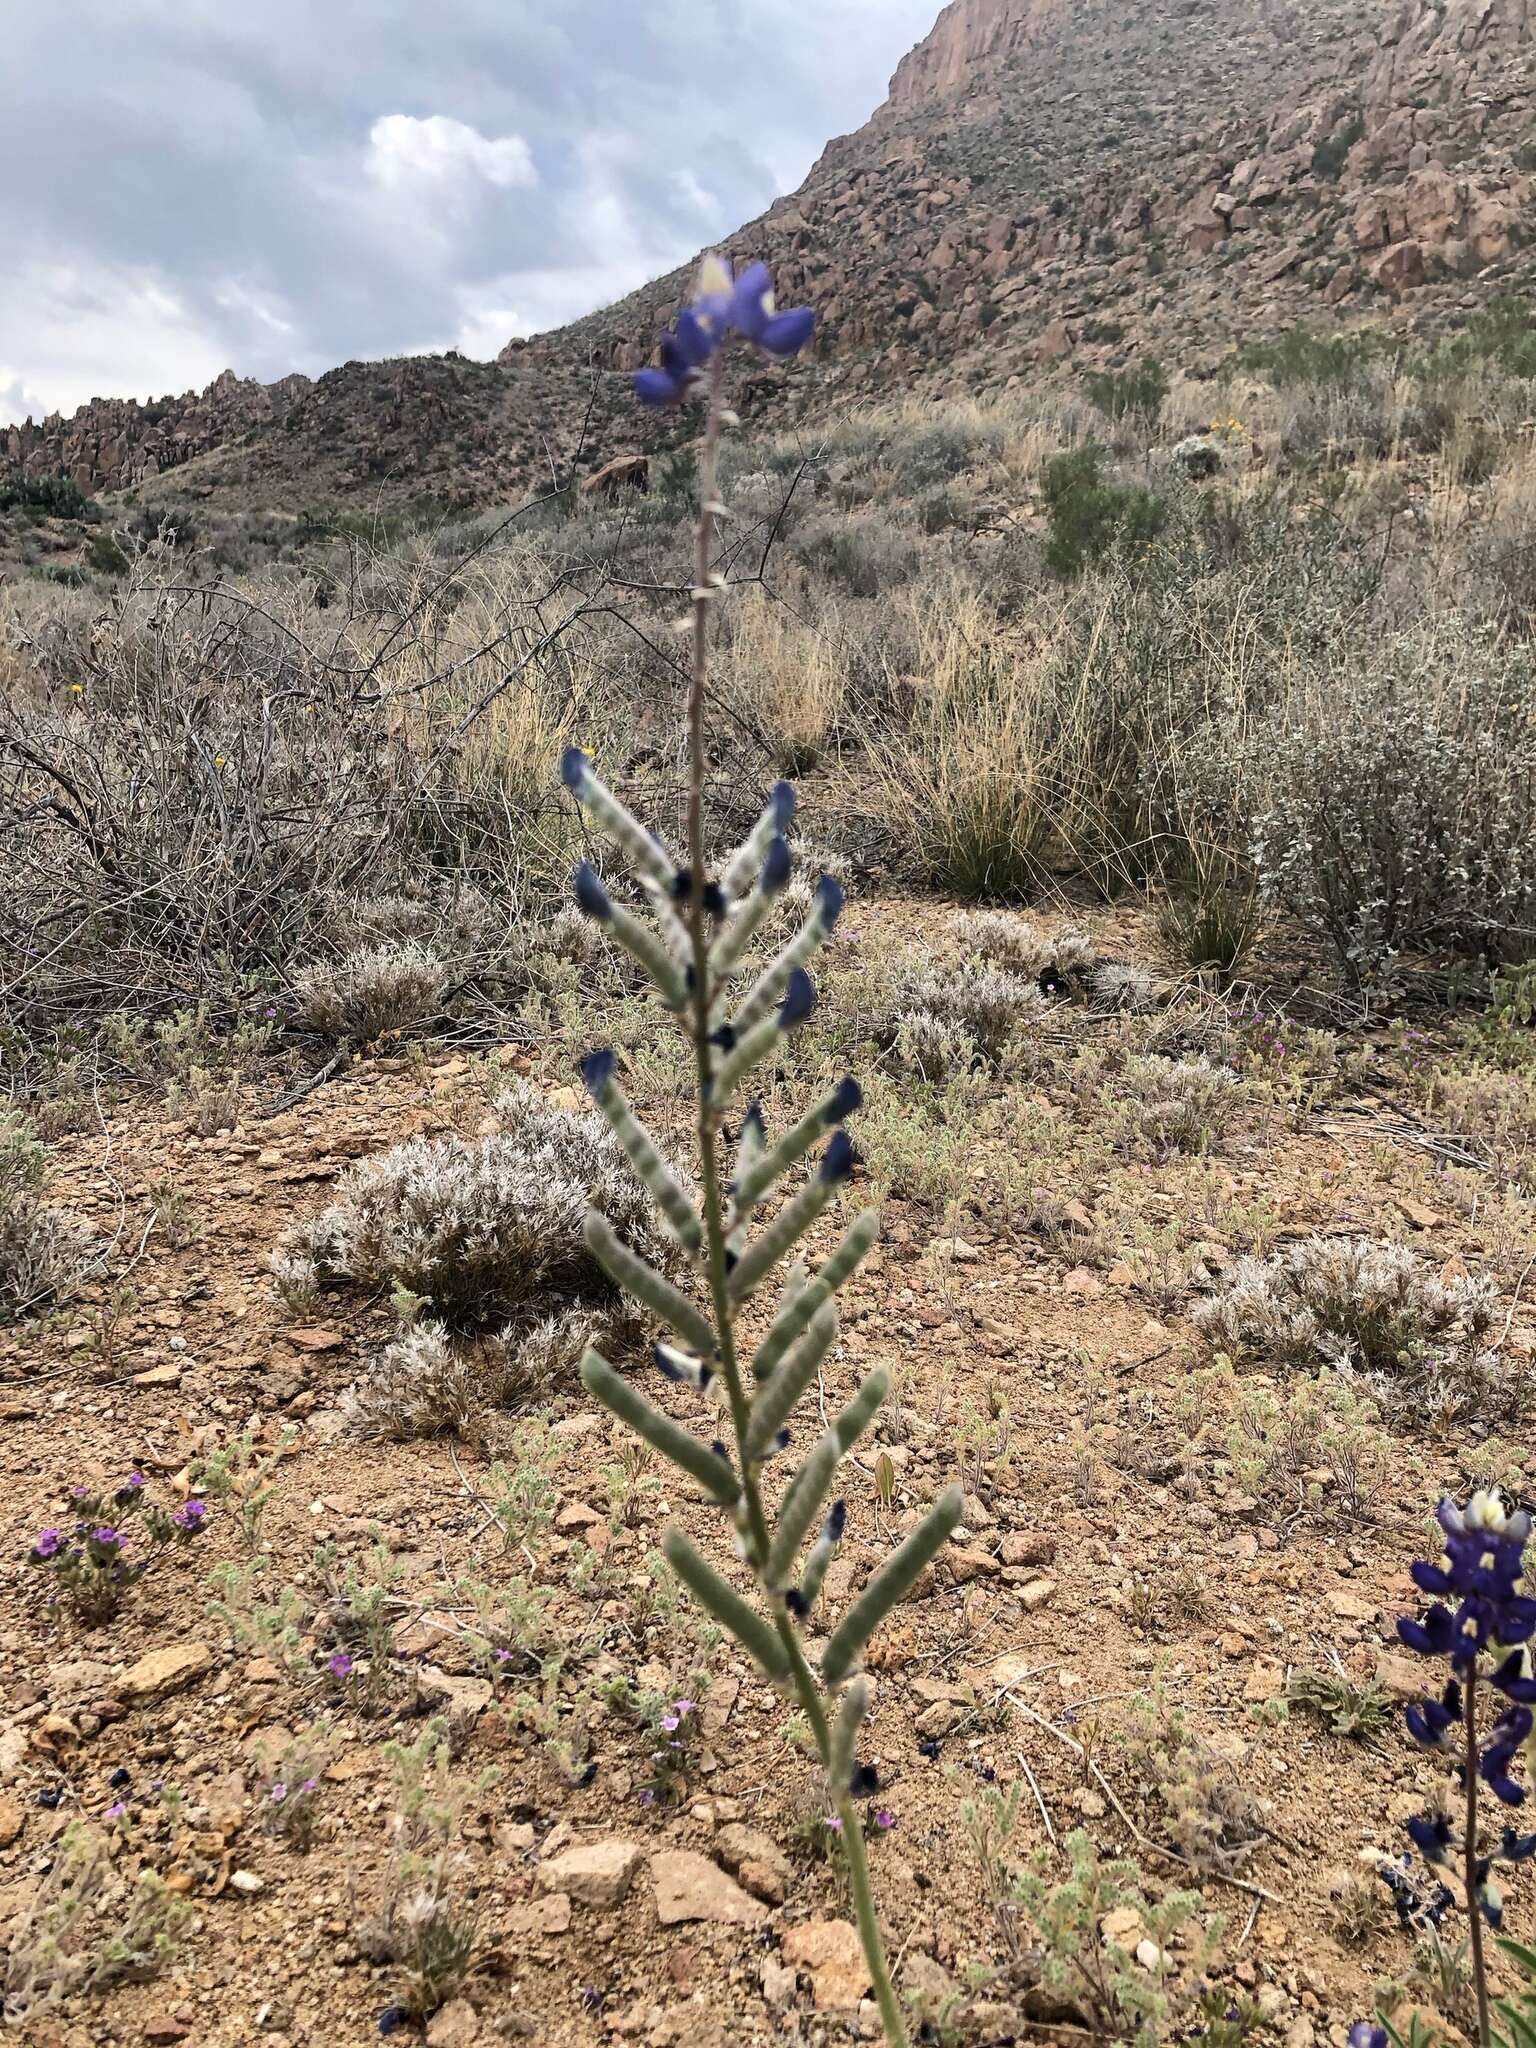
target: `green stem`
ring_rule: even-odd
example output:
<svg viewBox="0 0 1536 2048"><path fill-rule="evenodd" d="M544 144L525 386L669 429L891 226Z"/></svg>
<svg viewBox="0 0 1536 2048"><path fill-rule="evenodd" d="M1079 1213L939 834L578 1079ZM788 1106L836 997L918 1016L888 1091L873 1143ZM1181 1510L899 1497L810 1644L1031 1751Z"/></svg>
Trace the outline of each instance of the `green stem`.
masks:
<svg viewBox="0 0 1536 2048"><path fill-rule="evenodd" d="M739 1463L751 1564L758 1575L768 1554L769 1533L756 1464L746 1453L751 1408L736 1347L719 1160L719 1120L711 1089L713 1062L710 1038L709 935L703 901L705 734L712 563L723 396L722 359L717 352L711 367L707 417L699 455L700 509L695 534L691 672L687 706L688 772L687 847L693 883L687 919L694 974L691 1029L698 1081L698 1140L707 1273L717 1335L719 1371L727 1392ZM845 1791L835 1797L858 1928L889 2048L908 2048L908 2036L892 1980L875 1907L861 1819ZM831 1736L827 1705L788 1609L766 1587L774 1624L789 1657L796 1696L808 1722L824 1768L829 1764Z"/></svg>
<svg viewBox="0 0 1536 2048"><path fill-rule="evenodd" d="M1476 1663L1466 1673L1464 1696L1466 1803L1464 1837L1464 1877L1480 2048L1491 2048L1491 2026L1481 1910L1475 1884L1478 1841L1478 1746L1476 1704Z"/></svg>

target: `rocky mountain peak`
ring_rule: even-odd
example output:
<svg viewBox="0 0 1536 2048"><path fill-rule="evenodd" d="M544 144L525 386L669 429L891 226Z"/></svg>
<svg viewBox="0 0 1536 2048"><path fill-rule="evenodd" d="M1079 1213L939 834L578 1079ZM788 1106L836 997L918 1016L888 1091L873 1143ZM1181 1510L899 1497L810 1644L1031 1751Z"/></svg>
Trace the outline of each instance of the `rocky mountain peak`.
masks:
<svg viewBox="0 0 1536 2048"><path fill-rule="evenodd" d="M931 31L899 64L891 80L887 107L905 111L986 85L1007 59L1031 43L1049 22L1070 12L1075 0L950 0Z"/></svg>

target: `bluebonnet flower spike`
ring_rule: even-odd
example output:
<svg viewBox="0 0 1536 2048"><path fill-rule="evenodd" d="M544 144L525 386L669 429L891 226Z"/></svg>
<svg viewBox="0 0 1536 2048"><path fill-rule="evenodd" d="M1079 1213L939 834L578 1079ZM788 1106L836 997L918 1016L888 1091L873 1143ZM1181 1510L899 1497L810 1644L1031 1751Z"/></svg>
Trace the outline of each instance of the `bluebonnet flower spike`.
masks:
<svg viewBox="0 0 1536 2048"><path fill-rule="evenodd" d="M778 311L767 266L759 262L749 265L736 280L726 260L712 254L703 258L692 301L679 317L675 331L660 338L660 364L635 372L632 386L641 402L657 408L678 404L698 386L703 368L733 331L777 360L791 357L805 347L814 332L815 314L809 307Z"/></svg>

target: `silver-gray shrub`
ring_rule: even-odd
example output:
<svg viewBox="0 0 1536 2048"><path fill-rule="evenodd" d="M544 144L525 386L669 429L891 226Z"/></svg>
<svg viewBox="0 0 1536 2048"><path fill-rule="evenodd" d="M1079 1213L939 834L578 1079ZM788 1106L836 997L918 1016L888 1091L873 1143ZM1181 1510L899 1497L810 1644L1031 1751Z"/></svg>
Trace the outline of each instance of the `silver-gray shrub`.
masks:
<svg viewBox="0 0 1536 2048"><path fill-rule="evenodd" d="M66 1295L84 1275L95 1241L89 1225L44 1200L48 1157L26 1120L9 1114L0 1117L0 1324L21 1317Z"/></svg>
<svg viewBox="0 0 1536 2048"><path fill-rule="evenodd" d="M415 939L400 943L385 943L352 949L333 961L319 960L298 972L294 984L300 1020L307 1028L342 1043L364 1045L391 1031L398 1031L433 1016L440 1007L448 981L447 967L434 950Z"/></svg>
<svg viewBox="0 0 1536 2048"><path fill-rule="evenodd" d="M339 1180L332 1203L296 1233L287 1250L308 1257L319 1283L342 1281L366 1288L403 1288L430 1301L434 1314L452 1327L484 1327L552 1300L607 1297L612 1287L582 1234L589 1206L604 1215L619 1240L652 1262L669 1263L672 1251L655 1224L649 1201L602 1116L559 1109L521 1082L495 1101L502 1130L476 1138L414 1138L352 1166Z"/></svg>
<svg viewBox="0 0 1536 2048"><path fill-rule="evenodd" d="M1301 708L1277 712L1255 741L1264 762L1264 796L1254 821L1253 856L1265 897L1330 948L1342 969L1359 979L1377 979L1399 955L1444 952L1496 962L1527 957L1536 946L1536 664L1528 648L1495 648L1464 629L1389 640L1379 661L1337 673Z"/></svg>
<svg viewBox="0 0 1536 2048"><path fill-rule="evenodd" d="M1194 1310L1195 1323L1222 1348L1296 1365L1324 1363L1360 1379L1394 1406L1405 1403L1443 1414L1476 1407L1498 1366L1485 1344L1499 1300L1496 1284L1484 1277L1440 1278L1400 1243L1317 1236L1264 1259L1241 1257L1229 1268L1220 1292Z"/></svg>

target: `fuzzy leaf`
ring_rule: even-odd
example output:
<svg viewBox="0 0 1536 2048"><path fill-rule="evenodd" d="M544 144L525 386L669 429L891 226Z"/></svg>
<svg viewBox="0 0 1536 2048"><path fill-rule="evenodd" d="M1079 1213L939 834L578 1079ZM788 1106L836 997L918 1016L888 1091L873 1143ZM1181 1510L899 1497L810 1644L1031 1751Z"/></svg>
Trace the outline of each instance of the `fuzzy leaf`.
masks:
<svg viewBox="0 0 1536 2048"><path fill-rule="evenodd" d="M712 1615L735 1637L771 1679L779 1682L789 1677L789 1658L773 1626L715 1571L676 1526L667 1528L662 1540L662 1550L673 1570Z"/></svg>
<svg viewBox="0 0 1536 2048"><path fill-rule="evenodd" d="M949 1486L919 1524L878 1571L835 1630L823 1652L821 1668L824 1683L834 1688L849 1675L878 1624L910 1591L917 1578L948 1541L961 1518L963 1496L958 1485Z"/></svg>
<svg viewBox="0 0 1536 2048"><path fill-rule="evenodd" d="M812 1177L781 1209L745 1250L729 1274L730 1299L736 1304L748 1298L816 1221L834 1197L835 1187L818 1174Z"/></svg>
<svg viewBox="0 0 1536 2048"><path fill-rule="evenodd" d="M754 1460L764 1457L789 1419L794 1408L838 1338L839 1322L835 1304L828 1302L816 1316L771 1378L763 1384L753 1404L746 1442L746 1455Z"/></svg>
<svg viewBox="0 0 1536 2048"><path fill-rule="evenodd" d="M739 1481L733 1467L715 1451L651 1402L595 1350L588 1349L581 1367L581 1379L595 1398L668 1459L698 1481L718 1504L734 1508L740 1495Z"/></svg>
<svg viewBox="0 0 1536 2048"><path fill-rule="evenodd" d="M603 1214L591 1209L584 1220L584 1239L588 1249L618 1287L648 1307L683 1337L688 1345L706 1359L713 1358L717 1349L714 1327L700 1309L659 1273L621 1242Z"/></svg>
<svg viewBox="0 0 1536 2048"><path fill-rule="evenodd" d="M769 1553L764 1569L768 1584L777 1591L789 1583L801 1543L820 1510L841 1461L869 1423L889 1391L889 1377L881 1367L872 1371L797 1469L782 1499L771 1537Z"/></svg>
<svg viewBox="0 0 1536 2048"><path fill-rule="evenodd" d="M861 1677L854 1680L845 1694L831 1732L827 1765L828 1792L835 1802L847 1796L853 1773L859 1735L869 1707L870 1695L867 1682Z"/></svg>
<svg viewBox="0 0 1536 2048"><path fill-rule="evenodd" d="M878 1234L878 1213L869 1209L856 1218L820 1272L782 1302L774 1320L757 1349L752 1362L754 1375L763 1381L771 1377L782 1358L873 1245Z"/></svg>

